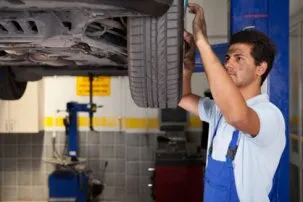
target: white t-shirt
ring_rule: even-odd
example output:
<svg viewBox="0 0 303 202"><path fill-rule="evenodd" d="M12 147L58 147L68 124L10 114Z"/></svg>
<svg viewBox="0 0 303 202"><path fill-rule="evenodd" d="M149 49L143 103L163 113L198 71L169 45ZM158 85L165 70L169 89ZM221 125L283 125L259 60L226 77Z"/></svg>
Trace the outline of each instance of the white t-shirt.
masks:
<svg viewBox="0 0 303 202"><path fill-rule="evenodd" d="M286 143L285 130L285 122L281 111L274 105L270 102L266 93L252 98L247 101L247 105L257 113L260 120L260 128L259 133L256 137L252 137L248 134L240 131L239 136L239 141L237 153L234 160L234 170L236 186L239 198L241 202L268 202L270 201L268 197L272 187L273 178ZM218 129L216 137L214 139L212 156L215 160L224 161L226 160L225 156L235 128L227 123L222 116ZM200 119L209 123L209 127L208 148L209 148L216 125L220 116L219 110L214 101L208 98L200 98L198 107Z"/></svg>

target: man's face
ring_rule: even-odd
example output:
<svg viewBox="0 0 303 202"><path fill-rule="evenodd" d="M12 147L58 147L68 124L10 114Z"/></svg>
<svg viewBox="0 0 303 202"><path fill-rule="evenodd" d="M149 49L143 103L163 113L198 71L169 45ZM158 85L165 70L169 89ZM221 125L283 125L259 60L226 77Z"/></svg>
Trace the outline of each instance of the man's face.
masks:
<svg viewBox="0 0 303 202"><path fill-rule="evenodd" d="M251 54L251 50L252 46L247 44L238 43L230 46L225 57L225 63L224 65L227 72L235 84L240 88L245 87L256 81L258 77L256 72L257 70L254 59Z"/></svg>

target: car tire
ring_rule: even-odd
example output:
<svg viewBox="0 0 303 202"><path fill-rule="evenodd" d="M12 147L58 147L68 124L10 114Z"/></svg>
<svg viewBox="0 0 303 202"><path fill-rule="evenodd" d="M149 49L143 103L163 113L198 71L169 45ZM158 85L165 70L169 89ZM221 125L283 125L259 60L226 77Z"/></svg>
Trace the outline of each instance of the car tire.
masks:
<svg viewBox="0 0 303 202"><path fill-rule="evenodd" d="M15 77L13 72L11 68L9 67L0 67L0 99L5 100L17 100L21 98L26 90L27 82L19 82L15 80Z"/></svg>
<svg viewBox="0 0 303 202"><path fill-rule="evenodd" d="M176 108L181 97L182 93L182 80L183 58L183 36L184 24L183 20L184 10L183 0L175 0L173 4L170 8L167 13L160 17L130 17L128 20L128 71L131 95L136 105L146 108Z"/></svg>

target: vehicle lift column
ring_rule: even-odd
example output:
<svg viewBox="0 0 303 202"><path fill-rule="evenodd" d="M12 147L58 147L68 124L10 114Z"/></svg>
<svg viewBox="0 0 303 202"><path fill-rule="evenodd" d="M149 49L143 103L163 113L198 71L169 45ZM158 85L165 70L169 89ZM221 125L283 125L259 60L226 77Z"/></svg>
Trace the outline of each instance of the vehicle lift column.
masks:
<svg viewBox="0 0 303 202"><path fill-rule="evenodd" d="M228 0L230 13L229 20L229 35L247 28L254 28L263 32L271 38L277 47L277 53L273 67L268 79L267 80L267 92L271 101L281 110L285 119L286 127L286 146L281 158L273 183L273 189L277 189L277 195L273 196L272 202L286 202L290 200L289 153L289 130L288 126L289 120L289 1L287 0L274 1L270 0ZM217 44L212 46L217 55L222 62L224 61L224 56L227 50L227 44ZM196 72L201 72L203 69L199 53L196 50Z"/></svg>

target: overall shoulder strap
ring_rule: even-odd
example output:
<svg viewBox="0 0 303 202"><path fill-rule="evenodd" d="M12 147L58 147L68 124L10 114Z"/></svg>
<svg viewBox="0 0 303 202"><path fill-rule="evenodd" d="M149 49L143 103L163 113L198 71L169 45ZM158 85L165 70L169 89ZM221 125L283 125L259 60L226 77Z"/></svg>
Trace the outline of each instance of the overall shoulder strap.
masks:
<svg viewBox="0 0 303 202"><path fill-rule="evenodd" d="M213 141L217 133L217 132L219 125L220 122L223 116L221 113L220 116L218 120L214 131L210 145L209 151L209 155L213 154L212 153L213 147Z"/></svg>
<svg viewBox="0 0 303 202"><path fill-rule="evenodd" d="M226 156L228 162L229 161L233 161L235 157L238 147L239 137L239 130L235 130L233 133L232 138L229 145Z"/></svg>

